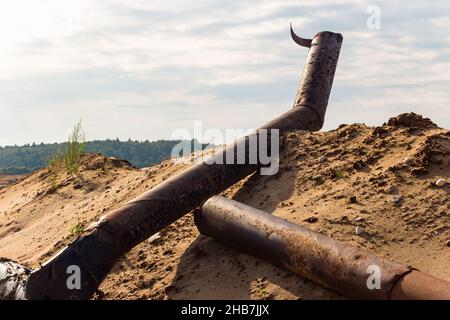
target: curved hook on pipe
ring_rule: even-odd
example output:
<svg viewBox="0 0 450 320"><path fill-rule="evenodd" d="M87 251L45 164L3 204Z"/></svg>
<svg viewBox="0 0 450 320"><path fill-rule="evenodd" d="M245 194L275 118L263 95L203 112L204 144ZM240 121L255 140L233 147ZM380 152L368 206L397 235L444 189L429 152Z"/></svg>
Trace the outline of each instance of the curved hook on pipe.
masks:
<svg viewBox="0 0 450 320"><path fill-rule="evenodd" d="M295 34L295 33L292 28L292 21L290 24L290 30L291 36L294 41L294 42L303 47L311 48L312 39L306 39L302 38Z"/></svg>

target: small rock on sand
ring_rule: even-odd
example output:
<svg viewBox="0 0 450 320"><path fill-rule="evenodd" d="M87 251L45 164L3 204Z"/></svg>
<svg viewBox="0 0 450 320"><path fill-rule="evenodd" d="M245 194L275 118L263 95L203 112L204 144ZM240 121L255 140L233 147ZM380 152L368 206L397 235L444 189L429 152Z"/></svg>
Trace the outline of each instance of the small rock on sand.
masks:
<svg viewBox="0 0 450 320"><path fill-rule="evenodd" d="M392 204L395 205L399 205L400 201L401 201L402 197L401 195L393 195L392 200Z"/></svg>
<svg viewBox="0 0 450 320"><path fill-rule="evenodd" d="M364 233L364 229L362 227L356 226L355 231L356 235L360 235Z"/></svg>
<svg viewBox="0 0 450 320"><path fill-rule="evenodd" d="M156 241L161 238L161 236L159 232L151 236L148 240L149 243L152 243Z"/></svg>
<svg viewBox="0 0 450 320"><path fill-rule="evenodd" d="M307 218L303 221L310 223L314 223L318 221L318 218L314 217L309 217Z"/></svg>
<svg viewBox="0 0 450 320"><path fill-rule="evenodd" d="M327 160L326 156L323 155L318 157L318 162L321 163L325 162Z"/></svg>
<svg viewBox="0 0 450 320"><path fill-rule="evenodd" d="M412 164L413 163L413 159L411 158L406 158L403 160L403 164L408 166Z"/></svg>
<svg viewBox="0 0 450 320"><path fill-rule="evenodd" d="M441 178L442 179L438 179L435 184L437 185L435 186L441 187L445 185L446 184L446 180Z"/></svg>
<svg viewBox="0 0 450 320"><path fill-rule="evenodd" d="M384 193L390 194L394 192L395 188L391 185L390 185L386 187L384 191L386 192Z"/></svg>

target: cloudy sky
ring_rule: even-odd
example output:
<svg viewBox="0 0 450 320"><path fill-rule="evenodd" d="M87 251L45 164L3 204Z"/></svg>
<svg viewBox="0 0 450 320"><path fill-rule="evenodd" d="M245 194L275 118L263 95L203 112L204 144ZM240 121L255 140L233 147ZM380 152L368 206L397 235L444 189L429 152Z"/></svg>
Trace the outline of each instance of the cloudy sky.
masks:
<svg viewBox="0 0 450 320"><path fill-rule="evenodd" d="M204 128L255 128L291 107L308 51L293 44L289 34L290 20L298 34L309 38L319 31L328 30L343 33L344 41L328 109L324 129L333 129L341 123L363 122L371 125L381 124L393 115L411 111L430 117L441 126L450 128L450 1L365 1L347 0L325 1L271 1L99 0L76 1L56 0L4 0L0 5L0 145L64 141L69 130L81 117L88 139L118 138L123 139L151 140L171 137L174 130L181 128L192 129L194 120L202 120ZM381 16L380 29L367 28L368 8L371 4L379 7Z"/></svg>

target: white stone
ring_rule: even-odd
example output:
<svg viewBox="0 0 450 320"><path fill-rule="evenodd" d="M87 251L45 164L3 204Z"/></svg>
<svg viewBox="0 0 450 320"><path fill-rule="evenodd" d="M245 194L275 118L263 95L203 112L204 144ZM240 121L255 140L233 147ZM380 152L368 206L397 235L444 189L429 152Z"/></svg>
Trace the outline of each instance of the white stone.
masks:
<svg viewBox="0 0 450 320"><path fill-rule="evenodd" d="M325 156L321 155L323 156L318 157L318 162L321 163L325 162L327 160L326 156Z"/></svg>
<svg viewBox="0 0 450 320"><path fill-rule="evenodd" d="M403 164L407 165L411 165L413 163L413 159L411 158L406 158L403 160Z"/></svg>
<svg viewBox="0 0 450 320"><path fill-rule="evenodd" d="M152 243L161 238L161 236L159 232L151 236L148 240L149 243Z"/></svg>
<svg viewBox="0 0 450 320"><path fill-rule="evenodd" d="M402 198L402 196L398 194L397 195L393 195L392 199L392 203L395 205L397 205L400 201Z"/></svg>
<svg viewBox="0 0 450 320"><path fill-rule="evenodd" d="M435 184L437 185L435 186L441 187L445 185L446 184L446 180L441 178L437 180Z"/></svg>
<svg viewBox="0 0 450 320"><path fill-rule="evenodd" d="M356 226L355 231L356 235L360 235L364 233L364 229L362 227Z"/></svg>

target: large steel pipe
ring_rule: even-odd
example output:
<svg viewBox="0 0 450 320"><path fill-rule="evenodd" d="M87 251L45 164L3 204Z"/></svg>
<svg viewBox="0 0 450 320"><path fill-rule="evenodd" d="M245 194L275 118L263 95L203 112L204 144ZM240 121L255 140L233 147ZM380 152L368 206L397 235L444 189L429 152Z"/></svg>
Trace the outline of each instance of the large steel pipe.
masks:
<svg viewBox="0 0 450 320"><path fill-rule="evenodd" d="M120 208L105 215L96 223L90 226L81 237L64 249L39 269L32 272L26 287L26 298L31 299L87 299L92 295L119 257L144 240L167 226L200 205L210 197L225 190L262 166L261 161L251 164L248 160L255 156L248 146L253 137L258 140L267 139L266 143L270 145L272 136L262 137L259 130L253 135L245 137L216 154L216 159L226 159L227 155L234 154L234 164L221 164L204 161L169 179ZM302 86L302 94L311 97L296 104L294 108L262 127L264 129L278 129L280 137L287 132L300 129L314 131L322 127L323 121L342 42L342 35L330 32L321 32L313 38L308 57L308 64L303 75ZM72 266L79 268L81 279L81 289L68 288L66 281L72 274L67 269L74 270ZM245 150L245 164L237 164L235 150Z"/></svg>
<svg viewBox="0 0 450 320"><path fill-rule="evenodd" d="M263 259L283 268L293 272L346 296L361 299L450 299L450 283L446 281L410 268L399 263L378 257L358 248L326 236L249 206L221 196L215 196L205 202L201 209L195 211L195 222L201 233L212 237L223 243L240 251Z"/></svg>

